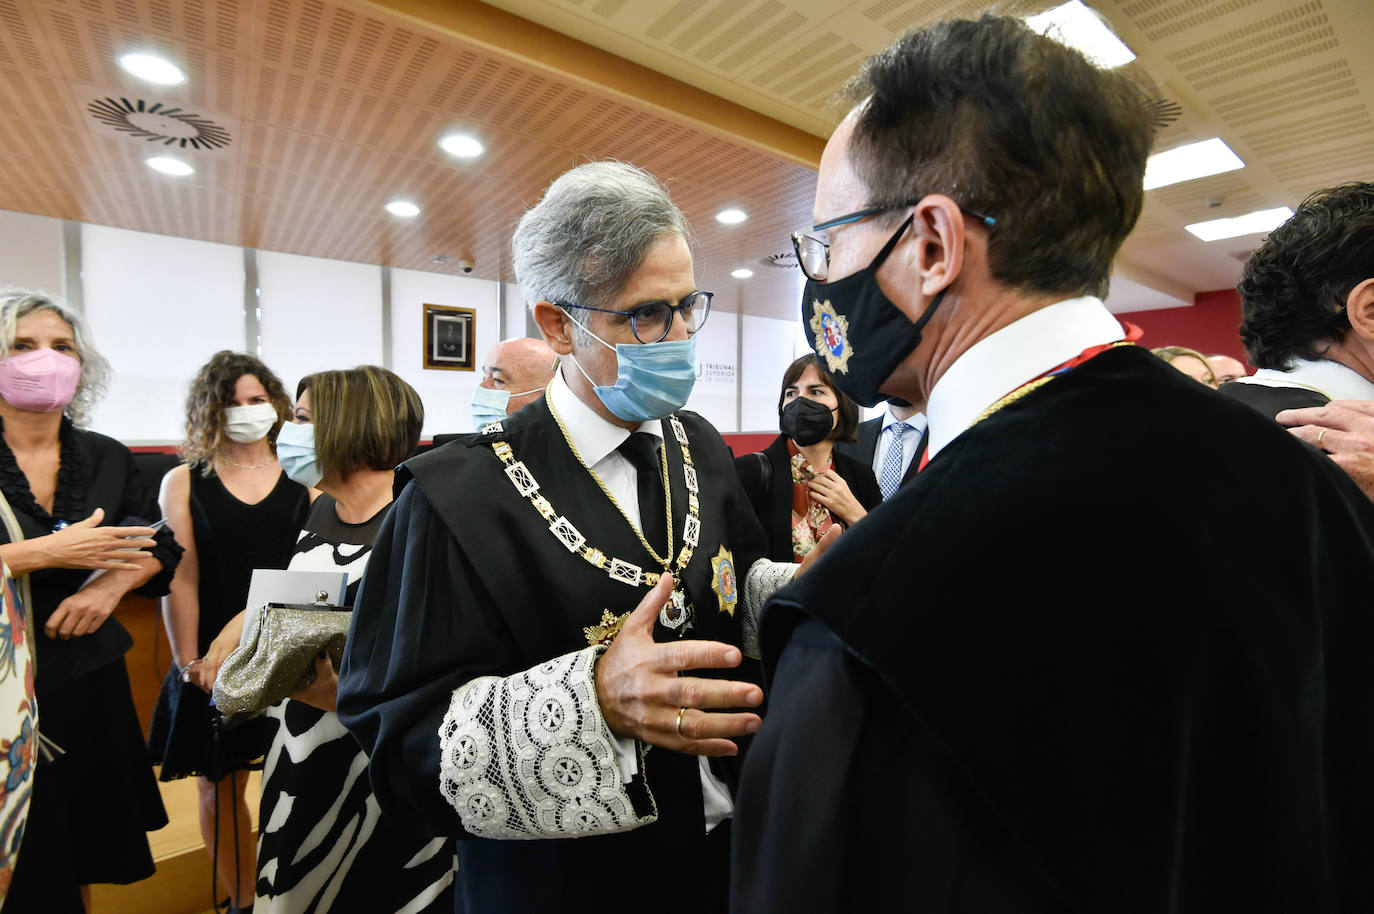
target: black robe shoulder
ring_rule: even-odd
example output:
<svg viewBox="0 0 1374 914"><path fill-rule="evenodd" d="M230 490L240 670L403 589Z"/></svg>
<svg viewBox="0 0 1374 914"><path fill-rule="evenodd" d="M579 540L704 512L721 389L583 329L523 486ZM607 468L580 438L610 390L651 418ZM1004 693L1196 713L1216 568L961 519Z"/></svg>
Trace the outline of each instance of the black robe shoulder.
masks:
<svg viewBox="0 0 1374 914"><path fill-rule="evenodd" d="M1374 586L1374 510L1340 469L1247 407L1202 387L1134 348L1108 351L977 424L949 444L917 478L845 536L808 574L774 596L761 623L771 707L746 765L736 810L734 911L849 910L856 885L864 903L930 911L1356 911L1374 907L1374 787L1368 774L1374 764L1374 622L1367 597ZM1222 451L1245 457L1221 462L1203 458Z"/></svg>

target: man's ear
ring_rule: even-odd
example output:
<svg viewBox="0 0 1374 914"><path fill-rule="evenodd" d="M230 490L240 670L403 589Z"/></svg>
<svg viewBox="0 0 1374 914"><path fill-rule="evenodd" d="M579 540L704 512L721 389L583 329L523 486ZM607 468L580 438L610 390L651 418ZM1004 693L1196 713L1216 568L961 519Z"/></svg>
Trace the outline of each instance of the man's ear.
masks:
<svg viewBox="0 0 1374 914"><path fill-rule="evenodd" d="M921 200L915 208L913 229L917 243L914 251L916 272L920 278L920 292L930 298L948 286L963 269L965 228L963 215L957 203L942 194L931 194Z"/></svg>
<svg viewBox="0 0 1374 914"><path fill-rule="evenodd" d="M570 354L572 350L572 342L566 314L562 309L547 301L540 301L535 304L533 310L534 319L544 337L554 352L561 356Z"/></svg>
<svg viewBox="0 0 1374 914"><path fill-rule="evenodd" d="M1374 278L1369 278L1356 285L1347 296L1346 303L1347 316L1355 333L1367 342L1374 342Z"/></svg>

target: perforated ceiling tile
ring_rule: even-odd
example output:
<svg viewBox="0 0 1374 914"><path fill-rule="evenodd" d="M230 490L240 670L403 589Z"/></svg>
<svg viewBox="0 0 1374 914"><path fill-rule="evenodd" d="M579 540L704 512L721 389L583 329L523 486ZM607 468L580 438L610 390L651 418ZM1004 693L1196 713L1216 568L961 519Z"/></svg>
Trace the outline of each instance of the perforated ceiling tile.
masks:
<svg viewBox="0 0 1374 914"><path fill-rule="evenodd" d="M1150 41L1161 41L1215 22L1264 0L1146 0L1146 2L1126 3L1121 4L1121 10Z"/></svg>
<svg viewBox="0 0 1374 914"><path fill-rule="evenodd" d="M1168 54L1168 58L1195 89L1205 89L1258 73L1271 74L1276 67L1303 60L1337 48L1335 33L1319 2L1310 2L1208 38Z"/></svg>
<svg viewBox="0 0 1374 914"><path fill-rule="evenodd" d="M1347 61L1337 60L1282 77L1255 82L1237 91L1207 97L1210 106L1230 124L1240 127L1280 117L1295 111L1305 111L1324 103L1339 102L1359 95L1360 90Z"/></svg>

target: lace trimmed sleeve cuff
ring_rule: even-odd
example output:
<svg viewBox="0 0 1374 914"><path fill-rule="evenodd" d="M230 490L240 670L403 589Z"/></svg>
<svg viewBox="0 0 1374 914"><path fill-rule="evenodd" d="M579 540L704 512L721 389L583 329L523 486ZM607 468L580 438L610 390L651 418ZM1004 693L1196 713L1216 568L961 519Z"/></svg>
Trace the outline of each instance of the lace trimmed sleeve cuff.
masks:
<svg viewBox="0 0 1374 914"><path fill-rule="evenodd" d="M570 653L513 676L476 678L454 691L438 734L440 745L440 789L458 814L464 829L475 837L500 839L564 838L629 831L657 820L657 810L641 778L623 779L613 739L597 702L593 676L596 660L605 647L597 646Z"/></svg>
<svg viewBox="0 0 1374 914"><path fill-rule="evenodd" d="M797 564L760 559L751 565L745 577L743 596L743 613L741 621L742 650L748 656L756 658L760 656L758 623L763 606L776 590L792 581L798 568Z"/></svg>

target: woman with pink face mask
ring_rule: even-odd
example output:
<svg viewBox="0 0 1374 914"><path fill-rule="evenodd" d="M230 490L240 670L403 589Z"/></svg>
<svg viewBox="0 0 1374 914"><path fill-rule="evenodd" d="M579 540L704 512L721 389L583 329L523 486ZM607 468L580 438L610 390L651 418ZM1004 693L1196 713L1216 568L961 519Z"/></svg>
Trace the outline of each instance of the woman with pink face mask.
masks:
<svg viewBox="0 0 1374 914"><path fill-rule="evenodd" d="M154 873L146 832L167 823L132 699L124 658L133 639L111 615L121 598L131 592L150 597L165 595L182 551L169 532L149 526L160 518L154 485L141 478L128 449L111 438L79 428L106 385L110 368L94 349L80 317L47 295L23 290L0 290L0 487L24 535L15 541L0 527L0 558L16 578L27 578L31 593L39 729L38 750L29 815L6 909L81 914L89 904L88 884L99 882L130 883Z"/></svg>

